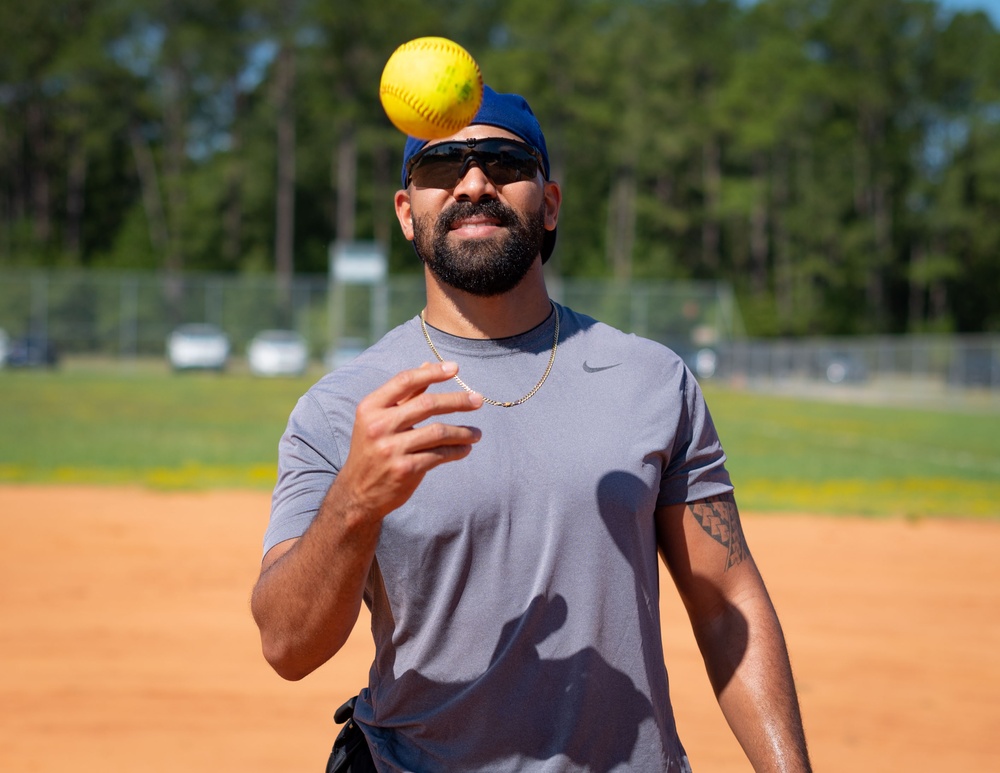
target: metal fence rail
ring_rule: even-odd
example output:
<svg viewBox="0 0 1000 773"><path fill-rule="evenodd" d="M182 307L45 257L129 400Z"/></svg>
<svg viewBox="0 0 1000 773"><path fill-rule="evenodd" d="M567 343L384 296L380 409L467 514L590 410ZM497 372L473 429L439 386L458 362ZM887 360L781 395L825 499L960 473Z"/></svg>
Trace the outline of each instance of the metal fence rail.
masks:
<svg viewBox="0 0 1000 773"><path fill-rule="evenodd" d="M786 393L873 399L885 402L932 399L982 398L1000 405L1000 335L974 335L880 336L857 338L810 338L791 341L749 340L729 342L717 349L710 377L746 388Z"/></svg>
<svg viewBox="0 0 1000 773"><path fill-rule="evenodd" d="M242 352L255 333L266 328L294 329L305 336L315 357L347 340L354 345L372 343L386 331L417 314L424 304L424 284L422 276L391 277L374 284L336 283L324 276L299 276L284 284L269 275L168 275L93 271L7 271L0 271L0 325L11 337L29 335L50 339L62 354L88 354L128 358L163 354L169 332L182 323L209 322L223 329L230 337L235 352ZM733 294L727 285L712 283L659 283L629 284L568 280L552 282L552 296L581 312L591 314L618 327L685 347L694 340L704 345L729 340L743 333Z"/></svg>
<svg viewBox="0 0 1000 773"><path fill-rule="evenodd" d="M322 360L339 347L354 348L370 344L388 330L417 314L424 303L424 284L421 276L390 277L376 284L337 284L325 276L298 276L284 285L271 275L168 275L132 272L0 270L0 327L10 338L32 335L49 339L63 355L111 357L126 361L141 357L162 357L170 331L184 322L211 322L227 332L238 357L255 334L265 328L294 329L307 338L313 358ZM664 343L680 353L700 378L743 387L794 393L868 395L887 400L955 395L959 391L1000 402L1000 335L953 336L944 335L778 340L746 340L733 292L727 285L703 282L624 282L548 279L553 298L615 326Z"/></svg>

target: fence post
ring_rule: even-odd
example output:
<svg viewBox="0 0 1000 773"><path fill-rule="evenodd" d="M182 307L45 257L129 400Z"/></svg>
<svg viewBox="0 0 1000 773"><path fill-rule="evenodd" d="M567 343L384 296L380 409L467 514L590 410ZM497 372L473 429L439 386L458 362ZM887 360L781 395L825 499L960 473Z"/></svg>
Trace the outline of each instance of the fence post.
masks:
<svg viewBox="0 0 1000 773"><path fill-rule="evenodd" d="M137 355L138 325L138 280L134 277L122 277L120 288L120 307L119 342L120 356L129 358L134 362Z"/></svg>
<svg viewBox="0 0 1000 773"><path fill-rule="evenodd" d="M32 288L31 317L29 325L29 333L40 338L47 338L49 326L48 314L49 304L48 299L49 287L48 274L44 272L37 272L33 274L31 284Z"/></svg>

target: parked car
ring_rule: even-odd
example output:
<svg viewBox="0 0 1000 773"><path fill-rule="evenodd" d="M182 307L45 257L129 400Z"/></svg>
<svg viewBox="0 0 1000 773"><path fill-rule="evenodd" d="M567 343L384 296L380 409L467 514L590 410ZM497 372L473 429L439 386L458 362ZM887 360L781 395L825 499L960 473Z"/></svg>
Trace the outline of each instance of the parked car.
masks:
<svg viewBox="0 0 1000 773"><path fill-rule="evenodd" d="M40 335L27 335L15 339L9 344L4 361L5 367L16 368L54 368L58 363L58 354L54 345L47 337Z"/></svg>
<svg viewBox="0 0 1000 773"><path fill-rule="evenodd" d="M255 335L248 346L247 353L250 370L255 376L295 376L303 374L308 364L308 346L304 337L296 331L290 330L273 329L262 331Z"/></svg>
<svg viewBox="0 0 1000 773"><path fill-rule="evenodd" d="M0 368L5 365L9 351L10 340L8 335L5 330L0 329Z"/></svg>
<svg viewBox="0 0 1000 773"><path fill-rule="evenodd" d="M823 378L831 384L860 383L868 380L868 371L865 361L859 354L848 351L823 351L818 354L817 362L818 368Z"/></svg>
<svg viewBox="0 0 1000 773"><path fill-rule="evenodd" d="M667 341L666 345L679 356L698 379L710 379L716 374L718 363L718 355L714 348L706 347L695 347L686 342L672 341Z"/></svg>
<svg viewBox="0 0 1000 773"><path fill-rule="evenodd" d="M707 379L711 378L716 374L718 362L718 356L715 350L707 347L698 350L695 355L694 360L694 371L697 377L703 379Z"/></svg>
<svg viewBox="0 0 1000 773"><path fill-rule="evenodd" d="M167 353L170 364L175 370L202 369L222 370L226 366L230 350L229 337L217 326L205 323L192 323L179 326L169 335L167 343Z"/></svg>

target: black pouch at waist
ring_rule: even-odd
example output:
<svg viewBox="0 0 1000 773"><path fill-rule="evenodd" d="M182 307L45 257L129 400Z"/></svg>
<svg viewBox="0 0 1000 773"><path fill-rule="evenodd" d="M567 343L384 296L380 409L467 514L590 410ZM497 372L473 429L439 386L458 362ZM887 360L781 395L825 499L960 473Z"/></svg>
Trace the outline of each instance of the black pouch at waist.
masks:
<svg viewBox="0 0 1000 773"><path fill-rule="evenodd" d="M353 714L357 696L354 696L337 709L334 715L335 722L344 725L335 740L326 768L326 773L377 773L371 755L367 740L363 732L353 719Z"/></svg>

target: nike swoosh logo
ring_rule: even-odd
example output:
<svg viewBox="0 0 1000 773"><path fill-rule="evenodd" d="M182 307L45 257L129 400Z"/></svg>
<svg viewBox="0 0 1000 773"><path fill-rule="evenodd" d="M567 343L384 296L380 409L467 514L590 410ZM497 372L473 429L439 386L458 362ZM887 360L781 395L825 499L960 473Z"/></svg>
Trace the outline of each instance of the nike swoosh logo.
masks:
<svg viewBox="0 0 1000 773"><path fill-rule="evenodd" d="M585 361L583 364L583 370L588 373L595 373L606 370L616 367L622 363L616 363L611 365L605 366L601 366L595 367L591 366Z"/></svg>

